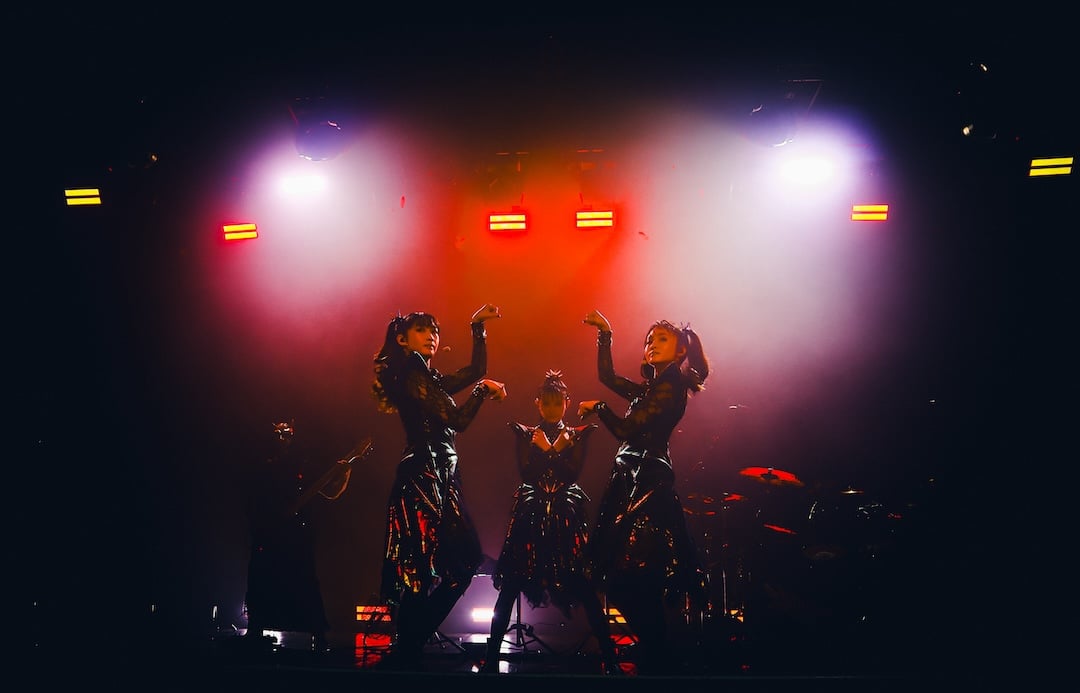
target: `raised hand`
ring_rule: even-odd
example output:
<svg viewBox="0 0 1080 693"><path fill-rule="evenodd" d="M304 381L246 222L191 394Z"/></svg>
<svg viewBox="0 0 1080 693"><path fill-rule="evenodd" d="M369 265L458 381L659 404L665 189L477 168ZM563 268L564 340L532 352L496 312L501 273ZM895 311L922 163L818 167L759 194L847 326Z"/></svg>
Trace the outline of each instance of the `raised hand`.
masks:
<svg viewBox="0 0 1080 693"><path fill-rule="evenodd" d="M606 332L611 331L611 326L607 318L595 309L586 314L583 323L597 327L599 331Z"/></svg>
<svg viewBox="0 0 1080 693"><path fill-rule="evenodd" d="M552 447L543 431L539 428L534 430L532 437L531 443L537 447L542 451L547 451Z"/></svg>
<svg viewBox="0 0 1080 693"><path fill-rule="evenodd" d="M498 306L491 304L484 304L471 316L471 322L483 322L489 319L502 317L501 316Z"/></svg>
<svg viewBox="0 0 1080 693"><path fill-rule="evenodd" d="M572 429L564 429L557 437L551 446L556 452L560 452L571 446L575 441L576 435Z"/></svg>
<svg viewBox="0 0 1080 693"><path fill-rule="evenodd" d="M488 392L487 398L496 401L501 401L507 397L507 393L505 384L494 380L485 378L479 382L483 383L486 387Z"/></svg>
<svg viewBox="0 0 1080 693"><path fill-rule="evenodd" d="M602 401L598 400L590 400L586 401L579 402L578 416L584 419L587 416L595 412L597 405Z"/></svg>

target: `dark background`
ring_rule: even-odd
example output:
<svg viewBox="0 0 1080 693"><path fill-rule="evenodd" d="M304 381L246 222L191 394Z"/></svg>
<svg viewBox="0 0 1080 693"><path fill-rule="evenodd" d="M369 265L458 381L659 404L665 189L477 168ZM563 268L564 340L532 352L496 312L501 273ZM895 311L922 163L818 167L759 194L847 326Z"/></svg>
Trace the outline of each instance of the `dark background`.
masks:
<svg viewBox="0 0 1080 693"><path fill-rule="evenodd" d="M554 19L551 12L430 15L411 9L367 13L295 7L282 17L240 12L189 14L6 10L21 33L9 60L9 139L16 215L11 236L15 417L20 453L10 459L19 596L39 644L92 646L90 632L144 646L152 638L189 644L207 638L215 605L223 621L240 624L247 555L241 465L265 440L271 421L293 417L313 459L333 461L366 434L377 446L340 502L317 507L324 592L334 630L350 632L353 607L376 592L383 505L402 440L396 420L377 415L369 397L370 360L393 313L428 309L444 321L442 371L466 362L467 317L484 302L500 304L505 316L490 325L490 376L508 383L511 399L485 408L458 441L465 480L487 553L496 555L515 485L505 421L534 418L533 393L547 367L566 371L573 401L605 396L595 379L593 331L579 325L586 310L600 308L616 326L616 370L635 376L639 336L653 319L688 320L702 333L715 369L708 389L693 401L672 446L683 495L761 491L737 472L756 464L793 471L808 484L782 503L795 516L849 484L864 489L902 519L889 597L897 628L936 645L957 636L1005 646L992 633L1014 629L1035 545L1053 541L1061 490L1055 440L1071 407L1054 404L1073 381L1070 354L1074 179L1027 180L1031 156L1073 153L1076 143L1068 80L1077 63L1053 11L972 14L943 6L924 14L894 6L820 8L592 10ZM852 253L855 338L837 355L763 326L793 319L753 292L712 292L709 264L689 261L705 247L652 235L682 258L649 263L633 247L643 234L568 251L577 239L531 240L521 256L464 233L478 164L493 152L525 145L536 160L587 141L606 140L621 155L657 109L711 114L752 136L746 114L763 85L774 86L792 75L816 75L824 85L811 113L858 113L877 133L878 160L902 210L874 240L841 241L838 252ZM267 309L235 276L235 265L268 261L207 240L214 205L244 193L243 165L262 133L289 127L289 104L332 103L365 139L392 131L410 152L375 185L376 229L395 238L372 243L355 278L315 288L325 294ZM641 199L696 186L688 143L673 141L671 152L621 163ZM57 198L71 180L98 180L120 203L77 217ZM601 490L615 443L600 433L581 483L595 499ZM405 192L429 205L396 227L389 210ZM318 266L277 267L287 296L290 282L322 271ZM978 137L963 138L958 129L969 116L986 125ZM801 222L789 218L760 227L783 236ZM515 108L492 108L493 94L513 91ZM994 66L988 80L971 63Z"/></svg>

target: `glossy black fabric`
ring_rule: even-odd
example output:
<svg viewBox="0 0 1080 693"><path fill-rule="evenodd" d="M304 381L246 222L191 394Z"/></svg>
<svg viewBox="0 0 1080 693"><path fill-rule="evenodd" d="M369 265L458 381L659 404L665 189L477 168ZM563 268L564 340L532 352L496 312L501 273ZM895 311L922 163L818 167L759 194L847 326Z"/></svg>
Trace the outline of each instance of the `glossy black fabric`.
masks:
<svg viewBox="0 0 1080 693"><path fill-rule="evenodd" d="M641 594L661 589L666 603L677 604L686 596L703 600L705 593L704 577L696 547L688 531L681 501L676 491L669 449L669 439L684 414L689 395L689 385L676 365L670 366L654 379L634 382L616 374L613 366L610 333L598 340L598 372L602 383L630 402L626 415L622 418L608 407L597 412L601 422L621 442L608 483L600 500L596 527L588 550L596 578L613 599L639 599Z"/></svg>
<svg viewBox="0 0 1080 693"><path fill-rule="evenodd" d="M514 422L509 425L515 436L515 454L522 481L515 492L510 521L492 579L497 590L504 588L521 592L532 607L555 605L569 617L571 609L580 602L583 591L592 589L586 580L585 549L588 537L587 495L577 482L584 465L587 443L597 424L569 428L561 421L555 424L543 422L533 427ZM549 442L554 442L563 431L572 431L573 443L557 453L554 449L544 451L532 443L533 434L538 428L542 431Z"/></svg>
<svg viewBox="0 0 1080 693"><path fill-rule="evenodd" d="M483 330L474 328L471 363L451 374L442 375L417 354L413 354L396 380L395 403L405 429L407 441L389 497L381 587L383 598L392 603L400 605L403 594L429 595L441 585L464 591L483 557L479 537L464 501L455 444L456 433L466 429L484 402L483 396L471 395L459 407L451 396L483 377L486 372L486 342Z"/></svg>
<svg viewBox="0 0 1080 693"><path fill-rule="evenodd" d="M624 418L607 408L598 409L598 416L606 428L621 442L609 478L598 507L597 521L588 549L593 578L608 597L609 603L619 608L637 639L639 673L662 674L675 665L668 637L668 608L686 607L689 600L696 608L704 608L707 596L707 579L686 524L682 503L676 491L668 440L685 412L691 385L674 363L655 377L636 383L615 374L611 355L611 333L601 333L598 343L598 370L601 383L631 402Z"/></svg>

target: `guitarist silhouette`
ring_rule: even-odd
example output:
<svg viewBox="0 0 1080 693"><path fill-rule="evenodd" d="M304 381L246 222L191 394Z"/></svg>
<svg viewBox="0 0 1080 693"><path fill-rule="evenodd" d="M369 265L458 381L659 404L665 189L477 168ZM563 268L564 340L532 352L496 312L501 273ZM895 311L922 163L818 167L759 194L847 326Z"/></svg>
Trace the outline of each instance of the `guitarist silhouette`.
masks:
<svg viewBox="0 0 1080 693"><path fill-rule="evenodd" d="M273 423L274 450L259 463L252 475L248 507L251 547L248 569L246 599L248 622L247 635L262 642L264 630L311 633L313 647L318 653L326 650L326 633L329 629L317 573L314 530L309 517L309 503L316 495L330 501L340 498L347 488L354 462L363 458L371 451L371 438L366 438L343 458L338 460L312 481L308 480L309 463L296 442L295 421Z"/></svg>

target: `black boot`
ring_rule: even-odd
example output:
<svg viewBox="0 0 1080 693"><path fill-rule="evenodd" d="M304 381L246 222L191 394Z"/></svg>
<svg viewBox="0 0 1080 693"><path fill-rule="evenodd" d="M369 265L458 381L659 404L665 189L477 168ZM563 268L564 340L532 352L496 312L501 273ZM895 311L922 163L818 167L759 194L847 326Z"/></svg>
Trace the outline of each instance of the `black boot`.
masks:
<svg viewBox="0 0 1080 693"><path fill-rule="evenodd" d="M479 670L479 673L490 674L495 674L499 673L500 652L502 639L490 638L489 637L485 657L482 665Z"/></svg>

